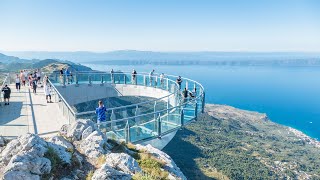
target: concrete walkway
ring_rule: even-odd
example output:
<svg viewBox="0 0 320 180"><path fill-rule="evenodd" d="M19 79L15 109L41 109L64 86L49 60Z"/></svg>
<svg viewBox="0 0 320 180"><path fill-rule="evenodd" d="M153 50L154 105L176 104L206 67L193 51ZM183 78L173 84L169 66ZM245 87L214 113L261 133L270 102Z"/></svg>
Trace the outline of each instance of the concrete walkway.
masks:
<svg viewBox="0 0 320 180"><path fill-rule="evenodd" d="M20 92L16 92L14 85L10 85L11 91L11 101L9 106L4 106L4 103L0 108L0 135L8 137L15 137L27 133L33 133L38 134L41 136L53 136L58 132L62 125L69 122L63 116L60 110L57 102L47 103L43 92L43 88L37 88L37 94L32 93L32 90L27 87L22 87Z"/></svg>
<svg viewBox="0 0 320 180"><path fill-rule="evenodd" d="M20 92L19 92L15 89L14 85L10 85L11 91L10 105L9 106L5 106L3 102L1 103L0 112L0 135L8 137L15 137L26 133L29 132L28 114L27 93L26 88L22 88Z"/></svg>

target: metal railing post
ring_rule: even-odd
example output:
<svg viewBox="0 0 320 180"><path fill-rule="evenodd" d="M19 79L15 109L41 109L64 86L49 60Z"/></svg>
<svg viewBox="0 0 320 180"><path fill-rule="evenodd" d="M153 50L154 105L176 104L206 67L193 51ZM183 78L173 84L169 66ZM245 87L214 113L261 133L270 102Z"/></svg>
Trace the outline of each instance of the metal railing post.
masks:
<svg viewBox="0 0 320 180"><path fill-rule="evenodd" d="M170 96L168 96L167 103L167 121L169 121L169 109L170 105L169 100L170 102Z"/></svg>
<svg viewBox="0 0 320 180"><path fill-rule="evenodd" d="M205 105L205 92L203 90L202 101L202 113L204 113Z"/></svg>
<svg viewBox="0 0 320 180"><path fill-rule="evenodd" d="M157 101L155 101L154 104L154 113L156 113L156 109ZM156 114L154 114L154 119L156 119Z"/></svg>
<svg viewBox="0 0 320 180"><path fill-rule="evenodd" d="M186 81L186 88L188 91L188 81Z"/></svg>
<svg viewBox="0 0 320 180"><path fill-rule="evenodd" d="M158 76L156 76L155 79L155 83L154 87L157 87L158 85Z"/></svg>
<svg viewBox="0 0 320 180"><path fill-rule="evenodd" d="M126 79L126 75L124 73L124 84L127 84Z"/></svg>
<svg viewBox="0 0 320 180"><path fill-rule="evenodd" d="M158 138L161 138L161 117L160 112L157 120L157 128Z"/></svg>
<svg viewBox="0 0 320 180"><path fill-rule="evenodd" d="M146 75L143 76L144 80L143 78L144 82L144 86L146 86L147 82L146 81Z"/></svg>
<svg viewBox="0 0 320 180"><path fill-rule="evenodd" d="M166 82L167 85L166 90L169 91L169 79L167 77Z"/></svg>
<svg viewBox="0 0 320 180"><path fill-rule="evenodd" d="M63 82L63 87L67 86L66 85L66 75L62 75L63 77L63 81L62 84Z"/></svg>
<svg viewBox="0 0 320 180"><path fill-rule="evenodd" d="M180 114L180 122L181 128L184 124L184 111L182 107Z"/></svg>
<svg viewBox="0 0 320 180"><path fill-rule="evenodd" d="M128 122L128 119L125 127L125 142L128 143L130 142L130 126Z"/></svg>
<svg viewBox="0 0 320 180"><path fill-rule="evenodd" d="M198 109L198 105L196 101L195 106L195 111L194 112L195 120L197 120Z"/></svg>
<svg viewBox="0 0 320 180"><path fill-rule="evenodd" d="M116 124L114 121L115 119L116 121L116 117L114 113L114 110L112 110L110 119L111 123L111 129L113 130L117 129L115 128Z"/></svg>

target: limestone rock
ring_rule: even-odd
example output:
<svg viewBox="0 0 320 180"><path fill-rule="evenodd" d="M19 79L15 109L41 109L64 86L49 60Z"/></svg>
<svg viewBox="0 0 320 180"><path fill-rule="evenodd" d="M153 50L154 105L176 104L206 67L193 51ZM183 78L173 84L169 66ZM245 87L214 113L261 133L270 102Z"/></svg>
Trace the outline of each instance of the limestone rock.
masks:
<svg viewBox="0 0 320 180"><path fill-rule="evenodd" d="M138 164L136 160L127 154L123 153L111 153L106 156L106 164L113 168L117 170L120 170L124 172L132 175L136 173L141 172L141 169Z"/></svg>
<svg viewBox="0 0 320 180"><path fill-rule="evenodd" d="M103 166L95 171L93 175L92 180L131 180L131 175L129 174L123 173L125 172L118 171L114 169L106 164L103 165Z"/></svg>
<svg viewBox="0 0 320 180"><path fill-rule="evenodd" d="M97 129L97 125L93 122L94 121L81 119L79 120L78 120L73 124L67 128L67 135L65 135L69 138L72 138L74 140L81 140L82 134L84 130L90 126L91 126L93 130L95 130Z"/></svg>
<svg viewBox="0 0 320 180"><path fill-rule="evenodd" d="M40 176L35 174L31 174L30 172L20 171L10 171L5 173L3 179L6 180L40 180Z"/></svg>
<svg viewBox="0 0 320 180"><path fill-rule="evenodd" d="M6 172L13 171L22 171L29 172L33 174L38 174L38 175L51 173L50 172L51 170L51 163L49 159L42 157L36 156L26 152L23 152L23 153L13 156L12 158L8 164L5 170Z"/></svg>
<svg viewBox="0 0 320 180"><path fill-rule="evenodd" d="M96 158L102 155L102 154L106 154L108 152L107 147L107 140L104 134L103 134L99 131L94 131L85 139L81 141L80 145L80 149L82 149L84 154L88 157L91 158Z"/></svg>
<svg viewBox="0 0 320 180"><path fill-rule="evenodd" d="M49 139L48 140L48 147L51 147L57 154L63 162L67 164L71 164L71 159L72 157L71 152L74 150L73 145L61 136L55 136Z"/></svg>
<svg viewBox="0 0 320 180"><path fill-rule="evenodd" d="M68 132L68 130L70 127L70 125L68 124L66 124L61 127L59 132L60 134L61 135L66 137Z"/></svg>
<svg viewBox="0 0 320 180"><path fill-rule="evenodd" d="M84 130L82 134L82 138L80 139L86 139L93 131L93 130L92 126L87 127L85 130Z"/></svg>
<svg viewBox="0 0 320 180"><path fill-rule="evenodd" d="M163 152L155 148L149 144L145 146L137 144L136 147L137 150L144 150L147 152L151 154L158 159L164 162L165 162L165 167L164 165L163 169L169 172L169 177L173 176L174 177L178 179L186 180L187 179L181 171L179 167L178 167L170 156Z"/></svg>
<svg viewBox="0 0 320 180"><path fill-rule="evenodd" d="M61 136L54 136L50 138L49 137L48 142L51 142L57 145L59 145L65 147L68 151L72 151L74 148L72 144L63 137Z"/></svg>
<svg viewBox="0 0 320 180"><path fill-rule="evenodd" d="M43 156L46 151L46 149L47 143L42 139L40 137L33 134L28 134L20 136L18 138L13 140L8 143L5 149L3 149L0 155L0 163L5 165L9 162L12 157L20 152L29 152L39 156Z"/></svg>

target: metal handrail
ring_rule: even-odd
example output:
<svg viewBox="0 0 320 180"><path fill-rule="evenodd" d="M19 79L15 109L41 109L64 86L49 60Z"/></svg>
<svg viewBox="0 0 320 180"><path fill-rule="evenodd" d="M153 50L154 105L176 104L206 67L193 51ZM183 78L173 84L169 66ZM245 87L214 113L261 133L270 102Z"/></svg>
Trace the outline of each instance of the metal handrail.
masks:
<svg viewBox="0 0 320 180"><path fill-rule="evenodd" d="M186 80L192 83L196 83L200 88L202 90L197 96L192 99L192 101L187 101L177 106L172 107L170 108L166 108L158 111L140 115L134 116L133 116L112 121L113 122L121 122L149 115L152 115L178 108L182 107L191 102L200 98L201 98L204 93L204 89L202 85L196 81L186 78L180 77L184 80ZM171 93L168 95L154 100L146 101L130 105L122 106L108 109L107 111L111 111L116 110L123 109L131 107L135 107L144 104L161 100L169 97L180 91L180 89L176 88L176 92ZM55 90L70 110L75 117L81 115L92 114L96 112L94 111L89 111L78 113L74 112L73 110L67 102L57 90L51 81L50 82ZM97 74L106 74L111 75L111 73L109 72L94 71L94 72L91 71L85 72L82 71L75 74L80 75L86 74L84 75ZM176 81L175 81L167 77L171 77L176 78L179 76L169 75L164 75L166 76L165 80L169 81L174 84L175 84L176 87L179 87L179 86ZM116 74L123 75L132 75L131 72L114 72L113 75L118 75ZM146 73L141 73L135 75L137 76L150 76L150 74ZM157 74L152 76L153 77L159 77ZM108 122L104 122L107 124L111 123L112 122L111 121Z"/></svg>
<svg viewBox="0 0 320 180"><path fill-rule="evenodd" d="M173 92L163 97L152 100L142 102L134 104L123 106L111 108L108 108L108 111L117 110L126 108L139 106L145 104L152 102L159 101L169 97L175 94L175 92ZM84 115L93 113L96 111L92 110L94 111L89 111L78 113L79 112L73 113L77 116L80 115ZM96 72L92 72L88 71L88 73L83 73L82 71L77 73L78 75L81 74L96 74ZM179 86L176 82L168 78L164 78L169 81L175 84L176 88ZM113 74L119 74L123 75L123 74L127 75L127 74L120 72L116 72ZM99 72L99 74L110 74L112 73L103 72ZM146 75L144 74L136 74L137 76L140 75ZM157 76L152 76L155 77Z"/></svg>
<svg viewBox="0 0 320 180"><path fill-rule="evenodd" d="M49 84L50 82L51 88L52 86L54 90L58 95L64 103L65 105L66 103L66 105L70 111L73 115L77 115L76 114L71 107L59 92L50 80L48 77Z"/></svg>
<svg viewBox="0 0 320 180"><path fill-rule="evenodd" d="M191 101L188 101L184 103L170 108L167 108L163 110L161 110L154 112L143 114L131 117L124 118L116 120L108 121L99 123L102 124L109 124L117 122L121 122L126 121L128 120L137 118L150 115L154 115L154 114L158 115L160 113L172 110L179 108L183 108L184 106L190 102Z"/></svg>

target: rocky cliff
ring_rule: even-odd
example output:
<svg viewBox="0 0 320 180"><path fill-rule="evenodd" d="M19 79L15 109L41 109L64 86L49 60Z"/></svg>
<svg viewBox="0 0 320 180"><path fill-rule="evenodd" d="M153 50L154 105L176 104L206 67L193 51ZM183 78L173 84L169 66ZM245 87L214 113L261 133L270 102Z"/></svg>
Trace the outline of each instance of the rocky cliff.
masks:
<svg viewBox="0 0 320 180"><path fill-rule="evenodd" d="M106 137L92 121L86 120L80 120L71 125L66 125L61 128L60 135L44 139L34 134L26 134L10 141L0 137L0 178L7 180L26 180L49 179L59 179L63 180L76 179L90 179L94 180L113 179L186 179L186 178L170 157L165 153L149 145L147 146L127 144L108 139Z"/></svg>

